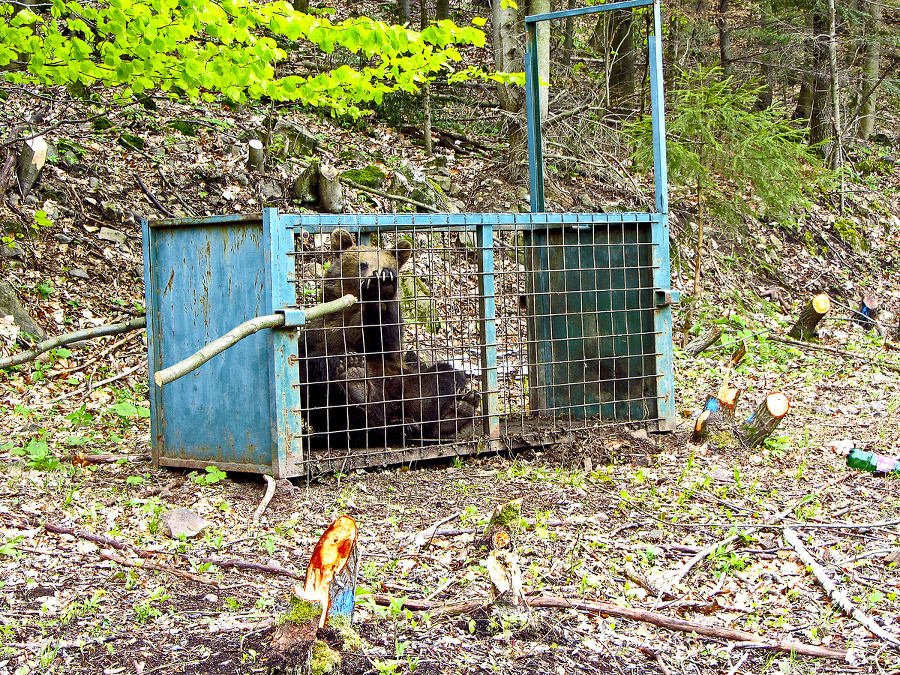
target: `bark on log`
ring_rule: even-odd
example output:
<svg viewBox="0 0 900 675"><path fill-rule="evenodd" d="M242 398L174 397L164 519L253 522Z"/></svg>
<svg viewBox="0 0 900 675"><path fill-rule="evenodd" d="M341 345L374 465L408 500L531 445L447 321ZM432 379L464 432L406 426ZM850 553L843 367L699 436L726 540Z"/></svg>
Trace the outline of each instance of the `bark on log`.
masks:
<svg viewBox="0 0 900 675"><path fill-rule="evenodd" d="M248 171L263 171L265 160L264 146L262 142L256 139L253 139L248 142L248 156L247 167Z"/></svg>
<svg viewBox="0 0 900 675"><path fill-rule="evenodd" d="M721 326L716 325L702 332L683 348L684 354L692 358L696 358L700 354L716 342L722 336L722 330Z"/></svg>
<svg viewBox="0 0 900 675"><path fill-rule="evenodd" d="M745 421L743 425L744 440L751 449L759 445L775 430L789 410L790 406L788 397L783 392L773 392L764 399L752 416Z"/></svg>
<svg viewBox="0 0 900 675"><path fill-rule="evenodd" d="M265 328L275 328L284 324L284 314L274 314L254 318L239 325L221 337L208 344L191 356L154 374L154 381L157 386L163 386L191 372L241 340ZM340 311L356 303L357 299L350 294L333 301L320 304L306 310L306 319L308 320L332 313Z"/></svg>
<svg viewBox="0 0 900 675"><path fill-rule="evenodd" d="M709 395L703 409L695 422L691 437L692 443L702 443L708 435L709 426L721 421L731 428L733 423L734 411L741 392L739 388L728 388L726 383L716 396Z"/></svg>
<svg viewBox="0 0 900 675"><path fill-rule="evenodd" d="M798 319L787 334L788 337L800 340L807 340L816 336L816 327L820 320L827 314L831 307L831 301L829 296L824 293L815 296L803 310Z"/></svg>
<svg viewBox="0 0 900 675"><path fill-rule="evenodd" d="M341 213L343 209L343 188L340 179L340 175L335 167L328 165L320 166L319 177L319 192L320 206L325 212L332 213Z"/></svg>
<svg viewBox="0 0 900 675"><path fill-rule="evenodd" d="M24 141L23 147L19 155L17 175L20 193L23 199L27 196L37 179L45 163L48 147L42 135L37 137Z"/></svg>

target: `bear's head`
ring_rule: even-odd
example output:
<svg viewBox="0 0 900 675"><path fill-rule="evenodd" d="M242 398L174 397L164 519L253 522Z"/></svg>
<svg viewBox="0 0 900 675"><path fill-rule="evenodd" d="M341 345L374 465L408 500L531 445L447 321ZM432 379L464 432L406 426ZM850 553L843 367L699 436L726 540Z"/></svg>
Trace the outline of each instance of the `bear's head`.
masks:
<svg viewBox="0 0 900 675"><path fill-rule="evenodd" d="M380 301L396 300L399 296L399 271L408 261L412 252L412 244L407 240L400 240L394 249L383 249L371 246L358 246L349 232L343 229L337 229L332 232L331 239L332 250L339 253L336 261L332 263L326 273L323 288L323 299L327 302L348 294L354 295L361 301L371 300Z"/></svg>

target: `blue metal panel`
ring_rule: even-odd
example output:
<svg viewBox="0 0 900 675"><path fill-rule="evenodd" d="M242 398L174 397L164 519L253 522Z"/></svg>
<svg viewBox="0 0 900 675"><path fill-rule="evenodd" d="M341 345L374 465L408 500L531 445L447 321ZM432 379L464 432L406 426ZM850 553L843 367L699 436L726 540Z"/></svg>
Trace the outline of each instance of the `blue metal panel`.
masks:
<svg viewBox="0 0 900 675"><path fill-rule="evenodd" d="M302 419L294 410L297 405L298 395L293 385L297 380L298 345L296 331L292 326L279 330L272 330L267 332L269 346L272 359L269 388L274 398L274 406L272 412L272 470L274 477L279 478L297 475L303 461L302 432ZM291 252L294 248L293 231L279 216L277 209L271 208L263 211L263 235L269 246L266 258L267 275L271 282L271 306L276 310L296 305L296 290L294 285L284 282L294 274Z"/></svg>
<svg viewBox="0 0 900 675"><path fill-rule="evenodd" d="M146 287L151 390L153 394L152 427L155 460L162 465L197 466L213 463L229 470L272 471L273 439L271 413L273 406L270 335L266 331L249 337L181 379L159 388L152 381L156 370L178 362L245 320L272 313L270 281L267 277L267 248L263 240L262 223L257 218L198 219L145 224Z"/></svg>
<svg viewBox="0 0 900 675"><path fill-rule="evenodd" d="M625 1L606 4L583 8L565 10L537 15L529 15L525 17L526 26L530 24L534 24L538 22L598 13L600 12L626 9L651 5L654 5L654 0L627 0Z"/></svg>
<svg viewBox="0 0 900 675"><path fill-rule="evenodd" d="M539 213L545 210L541 123L540 96L540 82L537 53L536 25L532 23L526 23L526 48L524 60L526 80L525 92L526 96L526 114L529 161L530 193L531 213Z"/></svg>

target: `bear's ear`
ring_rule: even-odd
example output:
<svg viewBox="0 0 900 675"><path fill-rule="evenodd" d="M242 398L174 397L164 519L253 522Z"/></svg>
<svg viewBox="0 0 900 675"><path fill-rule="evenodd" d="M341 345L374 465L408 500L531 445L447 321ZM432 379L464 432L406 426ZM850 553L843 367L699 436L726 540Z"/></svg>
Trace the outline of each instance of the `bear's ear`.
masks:
<svg viewBox="0 0 900 675"><path fill-rule="evenodd" d="M402 268L409 259L412 253L412 245L410 241L403 239L398 242L396 248L392 251L398 263L398 269Z"/></svg>
<svg viewBox="0 0 900 675"><path fill-rule="evenodd" d="M338 251L342 251L355 246L355 242L351 234L346 230L341 228L333 231L331 237L331 244L332 250Z"/></svg>

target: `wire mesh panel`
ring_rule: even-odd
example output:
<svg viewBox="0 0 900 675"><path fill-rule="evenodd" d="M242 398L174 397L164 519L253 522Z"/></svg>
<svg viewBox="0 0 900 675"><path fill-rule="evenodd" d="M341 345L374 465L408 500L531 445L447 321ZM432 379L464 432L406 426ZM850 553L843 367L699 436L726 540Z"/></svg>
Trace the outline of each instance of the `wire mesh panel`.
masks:
<svg viewBox="0 0 900 675"><path fill-rule="evenodd" d="M658 384L665 377L655 348L657 341L652 216L645 214L607 214L523 215L469 214L457 215L295 216L294 282L301 308L350 294L360 299L352 308L306 325L299 334L297 413L302 416L309 459L351 457L355 466L375 448L431 448L418 456L439 456L448 445L461 454L474 447L471 441L612 421L659 421L658 398L671 395Z"/></svg>

